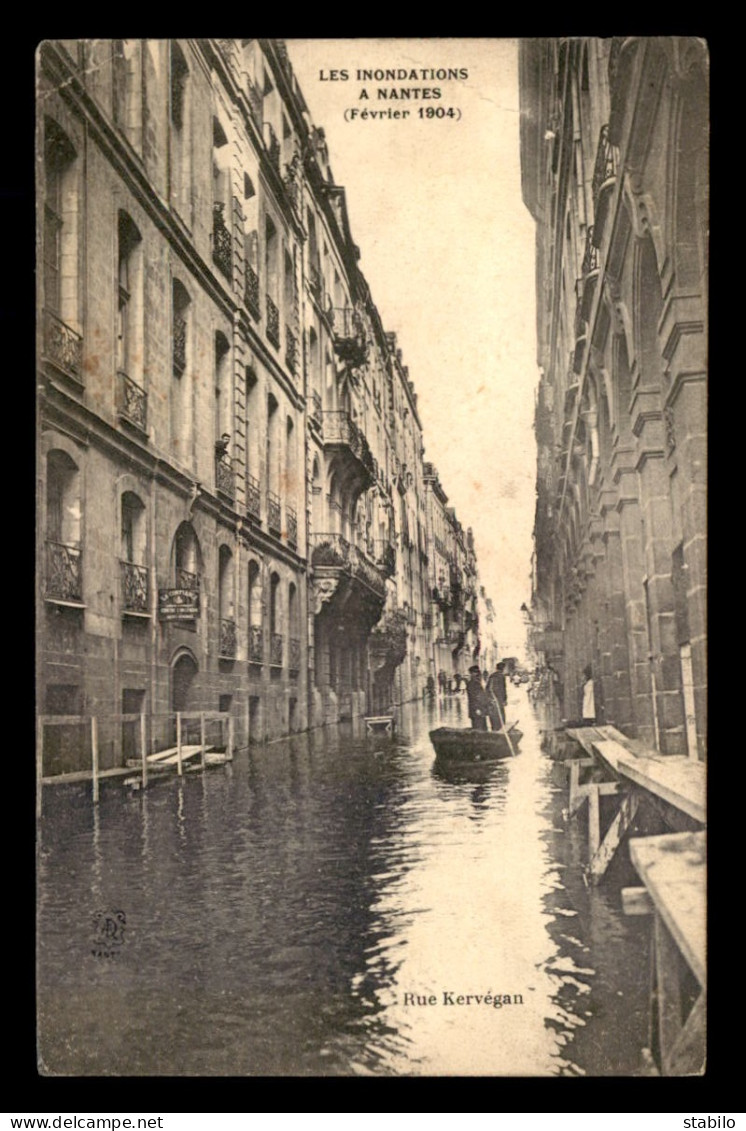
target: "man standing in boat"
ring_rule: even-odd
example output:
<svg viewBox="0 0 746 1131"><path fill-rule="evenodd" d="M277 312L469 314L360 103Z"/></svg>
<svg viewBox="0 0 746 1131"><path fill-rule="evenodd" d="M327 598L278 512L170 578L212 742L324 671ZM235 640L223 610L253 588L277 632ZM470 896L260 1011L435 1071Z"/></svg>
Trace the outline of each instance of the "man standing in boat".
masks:
<svg viewBox="0 0 746 1131"><path fill-rule="evenodd" d="M502 729L504 725L507 702L507 690L505 672L505 661L500 661L496 666L494 673L490 676L486 686L489 700L489 715L493 731Z"/></svg>
<svg viewBox="0 0 746 1131"><path fill-rule="evenodd" d="M474 664L469 669L470 678L466 686L468 702L468 711L473 729L487 731L487 719L489 711L489 699L480 677L480 669L478 664Z"/></svg>

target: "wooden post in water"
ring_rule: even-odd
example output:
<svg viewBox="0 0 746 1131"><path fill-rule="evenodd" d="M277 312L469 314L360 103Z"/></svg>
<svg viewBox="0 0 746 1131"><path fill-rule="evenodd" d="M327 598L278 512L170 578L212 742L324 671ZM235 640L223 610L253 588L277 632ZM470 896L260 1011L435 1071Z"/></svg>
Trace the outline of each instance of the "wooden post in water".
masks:
<svg viewBox="0 0 746 1131"><path fill-rule="evenodd" d="M148 777L147 768L146 722L145 713L140 713L140 737L141 753L142 775L142 782L143 790L147 785Z"/></svg>
<svg viewBox="0 0 746 1131"><path fill-rule="evenodd" d="M91 720L92 763L92 794L93 803L97 804L99 800L99 783L98 779L99 771L98 742L98 737L97 718L92 715Z"/></svg>
<svg viewBox="0 0 746 1131"><path fill-rule="evenodd" d="M228 719L228 737L227 760L233 760L234 742L234 718L231 712Z"/></svg>
<svg viewBox="0 0 746 1131"><path fill-rule="evenodd" d="M177 712L176 714L177 750L177 765L178 775L181 776L183 772L182 765L181 738L181 712Z"/></svg>
<svg viewBox="0 0 746 1131"><path fill-rule="evenodd" d="M43 719L38 716L37 721L36 750L36 814L37 818L41 818L42 813L43 767L43 748L44 726Z"/></svg>
<svg viewBox="0 0 746 1131"><path fill-rule="evenodd" d="M205 713L201 712L200 716L201 738L201 766L203 771L206 769L206 730Z"/></svg>

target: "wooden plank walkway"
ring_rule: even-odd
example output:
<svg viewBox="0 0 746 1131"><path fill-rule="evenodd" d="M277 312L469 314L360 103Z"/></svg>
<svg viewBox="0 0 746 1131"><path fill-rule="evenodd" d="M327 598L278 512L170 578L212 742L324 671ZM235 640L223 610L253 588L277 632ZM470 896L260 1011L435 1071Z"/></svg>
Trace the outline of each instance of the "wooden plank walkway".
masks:
<svg viewBox="0 0 746 1131"><path fill-rule="evenodd" d="M618 767L620 774L634 784L654 794L701 823L706 823L706 775L704 763L683 756L652 756L625 759L619 762Z"/></svg>

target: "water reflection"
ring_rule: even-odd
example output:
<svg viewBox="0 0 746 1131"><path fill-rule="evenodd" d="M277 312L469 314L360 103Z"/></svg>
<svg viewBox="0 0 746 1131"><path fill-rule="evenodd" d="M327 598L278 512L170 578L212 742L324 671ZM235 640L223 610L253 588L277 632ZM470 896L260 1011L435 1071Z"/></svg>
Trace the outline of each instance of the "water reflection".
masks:
<svg viewBox="0 0 746 1131"><path fill-rule="evenodd" d="M437 768L426 732L441 721L458 726L460 701L405 708L395 739L363 736L341 728L254 748L227 767L164 782L131 797L109 782L94 815L83 790L47 790L40 856L39 1000L42 1058L50 1071L79 1074L609 1074L633 1071L644 1043L647 954L644 924L622 918L614 890L587 891L581 877L582 833L562 820L563 768L540 751L540 733L519 690L523 737L519 758L459 772ZM127 928L122 950L107 961L91 954L89 916L99 906L126 910Z"/></svg>

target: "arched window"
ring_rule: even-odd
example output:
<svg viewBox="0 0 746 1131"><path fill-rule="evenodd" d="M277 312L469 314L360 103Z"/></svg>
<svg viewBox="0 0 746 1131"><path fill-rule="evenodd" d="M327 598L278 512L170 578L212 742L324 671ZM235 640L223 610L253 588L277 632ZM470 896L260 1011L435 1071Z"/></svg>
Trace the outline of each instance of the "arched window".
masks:
<svg viewBox="0 0 746 1131"><path fill-rule="evenodd" d="M192 434L192 391L187 371L190 359L190 297L184 286L178 279L174 279L172 287L172 369L174 380L172 384L172 443L174 448L181 456L184 461L191 452Z"/></svg>
<svg viewBox="0 0 746 1131"><path fill-rule="evenodd" d="M47 454L46 513L46 567L45 590L47 598L60 601L82 602L81 515L79 469L71 457L64 451L55 449Z"/></svg>
<svg viewBox="0 0 746 1131"><path fill-rule="evenodd" d="M236 655L237 638L234 611L234 560L230 548L226 545L221 545L219 549L218 562L218 596L219 618L219 655L223 658L234 659Z"/></svg>
<svg viewBox="0 0 746 1131"><path fill-rule="evenodd" d="M263 660L262 598L260 569L258 563L253 559L249 561L248 582L249 645L249 659L250 663L262 664Z"/></svg>
<svg viewBox="0 0 746 1131"><path fill-rule="evenodd" d="M80 382L82 378L82 340L77 330L79 324L78 293L79 266L78 257L79 210L78 171L75 150L67 137L54 120L47 118L45 122L44 147L44 166L45 188L43 228L43 277L45 316L44 325L44 355L59 368Z"/></svg>
<svg viewBox="0 0 746 1131"><path fill-rule="evenodd" d="M265 223L265 261L266 297L267 306L266 315L266 327L267 337L277 349L280 343L279 330L279 288L280 254L279 240L276 227L271 217L267 216Z"/></svg>
<svg viewBox="0 0 746 1131"><path fill-rule="evenodd" d="M281 534L281 502L279 494L279 489L281 469L281 425L278 402L271 392L267 399L268 413L267 430L267 452L266 467L268 510L268 526L271 532L277 535Z"/></svg>
<svg viewBox="0 0 746 1131"><path fill-rule="evenodd" d="M191 523L184 521L178 528L174 537L173 552L174 583L178 588L191 589L199 589L200 583L201 558L199 543Z"/></svg>
<svg viewBox="0 0 746 1131"><path fill-rule="evenodd" d="M140 232L128 214L120 209L118 216L117 274L118 280L117 303L116 365L118 375L120 412L125 419L144 430L146 426L146 401L143 387L144 319L144 288L142 242Z"/></svg>
<svg viewBox="0 0 746 1131"><path fill-rule="evenodd" d="M280 631L281 625L280 592L280 578L278 574L273 572L270 579L270 606L269 610L270 646L270 665L274 667L283 667L283 636Z"/></svg>
<svg viewBox="0 0 746 1131"><path fill-rule="evenodd" d="M132 492L126 491L121 498L120 569L121 568L123 609L125 613L149 613L149 572L146 565L147 543L147 534L145 506L140 498Z"/></svg>
<svg viewBox="0 0 746 1131"><path fill-rule="evenodd" d="M230 164L230 157L227 135L216 116L213 120L213 260L223 275L230 281L232 277L232 242Z"/></svg>
<svg viewBox="0 0 746 1131"><path fill-rule="evenodd" d="M245 302L253 316L258 320L260 315L259 248L257 194L251 178L245 172L244 177L244 199L243 203L244 219L245 296Z"/></svg>

